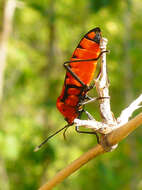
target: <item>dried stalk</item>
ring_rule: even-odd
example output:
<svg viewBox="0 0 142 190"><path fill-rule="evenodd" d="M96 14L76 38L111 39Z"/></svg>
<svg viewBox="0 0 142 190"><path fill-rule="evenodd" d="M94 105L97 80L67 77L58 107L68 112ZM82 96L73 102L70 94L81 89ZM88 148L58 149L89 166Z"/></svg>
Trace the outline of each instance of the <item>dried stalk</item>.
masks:
<svg viewBox="0 0 142 190"><path fill-rule="evenodd" d="M111 151L113 147L116 147L117 143L119 143L122 139L126 138L129 134L139 126L142 124L142 113L141 113L133 119L128 122L129 117L130 117L135 110L141 107L140 104L142 101L142 95L134 101L129 107L122 111L119 118L115 119L112 112L111 111L110 103L110 99L106 98L100 100L100 109L103 121L104 122L99 122L94 119L95 120L83 120L75 119L74 122L75 122L77 126L84 126L88 128L90 128L102 134L101 140L100 144L98 144L69 165L58 173L46 184L42 186L39 190L50 190L65 179L67 177L77 170L82 166L92 159L106 152ZM107 78L106 63L106 55L104 54L102 55L101 66L101 73L98 79L95 81L96 87L99 97L109 97L108 82ZM106 50L107 41L104 37L102 43L102 51Z"/></svg>
<svg viewBox="0 0 142 190"><path fill-rule="evenodd" d="M106 56L106 54L105 53L101 58L101 71L99 77L95 80L95 84L97 92L99 97L107 97L109 98L100 99L100 101L99 103L101 115L104 123L106 123L110 126L112 126L116 125L116 121L111 111L110 103L109 92L109 88L108 90L109 84L107 74ZM101 49L102 51L106 51L106 47L107 43L108 42L106 38L103 38L100 45L101 45Z"/></svg>

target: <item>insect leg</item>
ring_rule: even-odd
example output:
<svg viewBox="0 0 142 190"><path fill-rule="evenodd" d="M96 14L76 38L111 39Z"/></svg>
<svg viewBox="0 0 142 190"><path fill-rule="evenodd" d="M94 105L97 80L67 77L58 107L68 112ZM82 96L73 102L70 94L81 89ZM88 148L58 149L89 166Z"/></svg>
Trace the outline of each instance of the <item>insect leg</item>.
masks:
<svg viewBox="0 0 142 190"><path fill-rule="evenodd" d="M94 86L95 84L88 86L73 72L68 64L74 62L79 62L92 61L96 61L100 58L103 53L109 52L107 49L106 51L102 51L97 58L95 58L84 60L78 60L68 61L64 62L64 66L67 71L82 85L87 91L91 90Z"/></svg>
<svg viewBox="0 0 142 190"><path fill-rule="evenodd" d="M105 53L109 52L107 49L106 51L102 51L97 58L88 59L84 60L86 59L81 60L77 59L79 60L73 60L64 62L64 64L75 62L81 62L92 61L96 61L100 58L103 53Z"/></svg>
<svg viewBox="0 0 142 190"><path fill-rule="evenodd" d="M97 142L99 145L100 141L98 134L95 132L87 131L83 131L79 130L79 127L77 125L75 128L76 132L81 133L88 134L92 134L96 135Z"/></svg>
<svg viewBox="0 0 142 190"><path fill-rule="evenodd" d="M89 97L89 100L85 101L79 103L79 106L82 106L93 102L97 100L104 99L109 99L111 97L95 97L93 98Z"/></svg>
<svg viewBox="0 0 142 190"><path fill-rule="evenodd" d="M70 65L66 65L69 64L65 62L64 65L65 69L79 82L83 87L85 89L87 90L85 91L90 91L94 86L95 84L88 86L82 81L81 80L71 69L69 66Z"/></svg>
<svg viewBox="0 0 142 190"><path fill-rule="evenodd" d="M69 66L69 64L68 66L66 61L64 64L64 66L71 75L80 83L83 87L88 89L88 86L82 81L80 79L71 69Z"/></svg>
<svg viewBox="0 0 142 190"><path fill-rule="evenodd" d="M93 116L88 112L89 111L84 110L83 111L87 116L89 120L94 120Z"/></svg>
<svg viewBox="0 0 142 190"><path fill-rule="evenodd" d="M99 145L100 139L99 141L99 137L97 133L93 131L85 131L79 130L79 128L80 127L76 126L75 127L76 132L81 133L88 134L92 134L96 135L97 141ZM86 110L82 110L88 117L91 121L92 120L94 119L92 115L88 112Z"/></svg>

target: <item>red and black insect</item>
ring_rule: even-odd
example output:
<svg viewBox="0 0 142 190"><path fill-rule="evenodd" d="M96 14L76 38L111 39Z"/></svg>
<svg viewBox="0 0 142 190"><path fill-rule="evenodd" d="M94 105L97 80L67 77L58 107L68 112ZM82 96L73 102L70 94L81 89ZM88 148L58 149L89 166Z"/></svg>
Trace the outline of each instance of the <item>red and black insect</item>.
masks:
<svg viewBox="0 0 142 190"><path fill-rule="evenodd" d="M87 117L91 118L91 116L88 112L84 110L84 104L88 102L86 101L92 99L87 95L88 91L92 89L94 85L91 85L91 82L94 76L94 74L96 70L97 65L97 61L104 52L101 52L100 46L100 42L102 37L100 28L96 27L88 32L81 40L79 44L73 53L72 57L71 57L70 61L65 62L64 65L65 69L67 70L66 73L64 84L62 89L61 94L57 99L57 101L56 105L58 109L64 117L68 124L64 127L46 139L39 147L39 148L50 138L61 131L61 130L66 129L70 126L74 124L74 119L76 118L80 118L80 117L83 111L84 112L89 116ZM93 132L89 132L79 131L77 127L76 128L77 131L83 133L95 133Z"/></svg>
<svg viewBox="0 0 142 190"><path fill-rule="evenodd" d="M101 32L100 28L94 28L94 29L88 32L81 40L79 44L75 50L71 58L71 60L64 63L64 66L67 70L63 87L61 94L58 98L57 100L57 104L56 104L58 109L65 118L69 125L73 124L74 119L80 117L81 114L83 109L81 105L81 102L85 101L87 98L86 93L93 87L90 84L93 78L96 68L97 64L97 60L98 60L101 54L100 45L101 36Z"/></svg>

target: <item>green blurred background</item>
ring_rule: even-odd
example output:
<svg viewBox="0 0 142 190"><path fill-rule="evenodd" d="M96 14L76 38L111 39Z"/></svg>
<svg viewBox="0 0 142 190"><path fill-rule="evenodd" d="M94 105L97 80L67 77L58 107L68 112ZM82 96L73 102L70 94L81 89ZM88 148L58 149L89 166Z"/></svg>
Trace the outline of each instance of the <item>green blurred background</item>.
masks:
<svg viewBox="0 0 142 190"><path fill-rule="evenodd" d="M108 38L108 48L111 52L107 56L108 71L110 83L111 107L116 117L120 115L121 110L131 103L141 92L142 74L142 64L141 60L142 56L142 0L122 0L118 1L108 0L43 0L39 1L31 0L17 0L15 8L15 0L0 0L0 91L0 189L5 190L34 190L51 178L61 169L96 144L96 140L94 136L90 135L77 134L73 127L68 130L67 135L67 141L64 141L62 133L50 140L46 146L38 152L33 152L34 148L46 137L65 125L65 122L61 114L56 110L56 100L60 93L64 79L65 71L62 65L64 61L69 60L81 37L89 30L97 26L101 28L104 37ZM55 190L91 190L95 189L104 190L142 190L142 129L139 128L125 140L124 140L114 152L100 156L86 165L55 188ZM86 108L93 114L96 119L100 120L98 104L96 101ZM96 90L92 90L92 97ZM136 110L135 115L140 112Z"/></svg>

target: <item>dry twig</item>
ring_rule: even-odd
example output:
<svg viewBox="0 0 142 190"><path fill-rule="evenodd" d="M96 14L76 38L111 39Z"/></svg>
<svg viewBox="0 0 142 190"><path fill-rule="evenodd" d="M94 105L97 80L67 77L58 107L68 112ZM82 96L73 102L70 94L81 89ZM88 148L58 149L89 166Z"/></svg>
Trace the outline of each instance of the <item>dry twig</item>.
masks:
<svg viewBox="0 0 142 190"><path fill-rule="evenodd" d="M67 177L77 170L82 166L92 159L104 153L112 150L120 141L126 137L134 130L139 126L142 124L142 113L141 113L131 120L129 122L128 120L132 114L135 110L141 107L140 105L142 101L142 95L140 95L136 100L131 103L129 107L123 110L120 115L117 119L115 119L112 112L111 113L110 100L109 98L100 99L100 109L102 118L102 122L99 122L94 119L95 120L83 120L75 119L74 122L75 122L77 126L82 126L93 129L101 134L102 134L101 140L100 144L97 144L94 148L90 149L87 153L85 153L80 157L58 173L57 172L56 176L52 179L46 184L42 186L39 190L50 190ZM102 55L101 66L101 71L100 75L95 82L97 91L100 98L101 97L109 97L108 82L107 78L106 65L106 55L104 54ZM107 41L104 37L102 43L102 51L106 50Z"/></svg>

